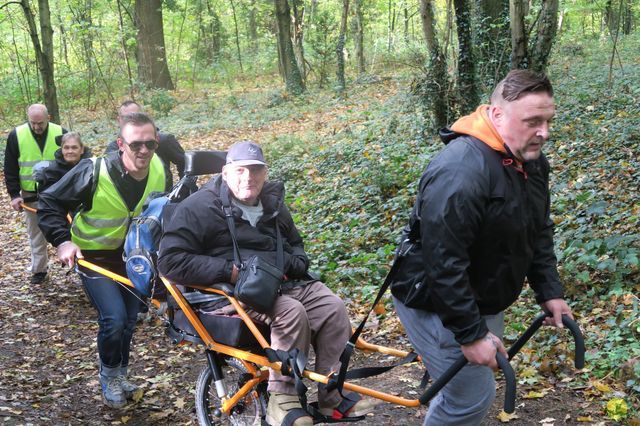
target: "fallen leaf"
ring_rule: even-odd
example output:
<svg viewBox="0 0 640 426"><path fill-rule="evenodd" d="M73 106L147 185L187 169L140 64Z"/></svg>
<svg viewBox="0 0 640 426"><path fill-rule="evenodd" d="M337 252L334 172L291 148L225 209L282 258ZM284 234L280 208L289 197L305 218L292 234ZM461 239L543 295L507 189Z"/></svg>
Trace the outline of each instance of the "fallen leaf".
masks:
<svg viewBox="0 0 640 426"><path fill-rule="evenodd" d="M373 309L376 314L381 315L387 312L383 303L379 303L375 305Z"/></svg>
<svg viewBox="0 0 640 426"><path fill-rule="evenodd" d="M547 392L545 391L538 392L536 391L530 391L523 397L526 399L534 399L541 398L545 396Z"/></svg>
<svg viewBox="0 0 640 426"><path fill-rule="evenodd" d="M591 416L578 416L576 420L579 422L592 422L593 420Z"/></svg>
<svg viewBox="0 0 640 426"><path fill-rule="evenodd" d="M125 424L132 418L129 416L122 416L120 419L120 421L124 424Z"/></svg>
<svg viewBox="0 0 640 426"><path fill-rule="evenodd" d="M507 413L503 410L495 417L503 423L507 423L511 421L512 420L520 418L515 413L509 414Z"/></svg>
<svg viewBox="0 0 640 426"><path fill-rule="evenodd" d="M612 389L606 384L599 381L593 381L592 384L597 390L603 393L607 393L612 391Z"/></svg>
<svg viewBox="0 0 640 426"><path fill-rule="evenodd" d="M140 388L133 392L132 399L134 402L139 402L142 398L144 394L144 390Z"/></svg>
<svg viewBox="0 0 640 426"><path fill-rule="evenodd" d="M185 403L184 398L180 397L174 402L175 407L179 409L183 409L185 405Z"/></svg>

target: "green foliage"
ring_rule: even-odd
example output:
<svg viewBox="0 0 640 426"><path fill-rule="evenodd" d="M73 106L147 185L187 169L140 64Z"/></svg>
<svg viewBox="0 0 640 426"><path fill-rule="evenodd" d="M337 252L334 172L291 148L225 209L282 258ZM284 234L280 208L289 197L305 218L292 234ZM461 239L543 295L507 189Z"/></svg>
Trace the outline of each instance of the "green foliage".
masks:
<svg viewBox="0 0 640 426"><path fill-rule="evenodd" d="M156 89L145 92L142 97L145 104L151 107L155 113L155 115L159 117L166 116L177 104L176 100L168 91L160 89Z"/></svg>
<svg viewBox="0 0 640 426"><path fill-rule="evenodd" d="M322 8L313 15L309 23L309 28L305 43L310 47L308 56L312 62L311 70L315 75L320 87L324 87L328 82L328 77L330 73L330 66L334 66L336 56L335 49L337 41L338 16L330 11L327 7L318 6Z"/></svg>
<svg viewBox="0 0 640 426"><path fill-rule="evenodd" d="M585 291L600 294L625 288L639 276L640 233L637 227L640 210L637 199L629 189L638 187L640 176L640 162L637 154L640 150L640 109L637 102L638 91L633 83L638 77L637 73L614 69L612 88L608 80L608 68L600 61L603 45L590 43L572 45L584 52L581 58L573 57L574 65L560 84L556 84L556 98L560 100L558 115L548 156L554 168L552 179L553 209L556 225L556 240L563 276L571 292L579 293ZM629 39L621 46L622 52L638 49L636 39ZM560 54L554 60L562 64L569 52ZM560 46L559 53L567 50Z"/></svg>
<svg viewBox="0 0 640 426"><path fill-rule="evenodd" d="M415 191L415 185L422 169L436 148L422 144L420 121L412 109L403 111L407 97L402 96L388 100L385 104L362 111L348 110L343 122L357 121L363 123L355 129L348 125L331 139L320 139L311 146L308 141L288 137L276 139L270 146L269 158L278 158L271 167L271 175L286 180L290 193L288 198L297 223L302 231L312 260L312 268L320 272L324 280L340 292L366 298L372 295L386 275L398 236L408 217Z"/></svg>

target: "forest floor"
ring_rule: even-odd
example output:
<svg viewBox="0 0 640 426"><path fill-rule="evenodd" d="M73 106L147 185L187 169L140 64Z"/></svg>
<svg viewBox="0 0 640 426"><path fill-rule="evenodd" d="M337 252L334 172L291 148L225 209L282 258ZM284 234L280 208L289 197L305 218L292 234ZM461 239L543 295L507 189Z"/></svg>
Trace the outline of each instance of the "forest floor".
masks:
<svg viewBox="0 0 640 426"><path fill-rule="evenodd" d="M30 285L27 271L29 252L21 215L3 207L0 211L0 235L4 236L0 250L0 342L0 423L12 425L76 425L87 424L110 425L193 425L197 423L194 402L195 380L206 361L202 348L194 346L173 347L159 319L149 319L137 325L132 352L131 375L144 391L142 398L120 410L111 410L102 405L97 377L96 333L96 314L84 294L77 276L51 261L48 282L39 286ZM518 387L516 417L508 422L514 425L613 424L603 416L601 404L586 386L576 385L568 372L559 380L548 374L542 382L533 386L521 381ZM352 105L348 103L329 105L325 110L301 115L297 119L276 121L264 127L221 129L181 139L185 148L224 148L232 141L250 138L260 141L267 141L279 134L313 132L331 133L344 124L340 117L347 108L366 108L366 104ZM416 364L400 368L368 382L373 388L410 398L418 398L423 368ZM392 314L374 317L365 337L371 342L398 348L409 348L400 325ZM415 409L383 404L361 423L371 425L419 425L427 408ZM498 425L504 383L498 379L498 397L484 424ZM395 88L394 87L367 88L367 100L383 102ZM389 360L380 356L358 355L353 365L360 366ZM348 301L352 321L361 317L363 307Z"/></svg>

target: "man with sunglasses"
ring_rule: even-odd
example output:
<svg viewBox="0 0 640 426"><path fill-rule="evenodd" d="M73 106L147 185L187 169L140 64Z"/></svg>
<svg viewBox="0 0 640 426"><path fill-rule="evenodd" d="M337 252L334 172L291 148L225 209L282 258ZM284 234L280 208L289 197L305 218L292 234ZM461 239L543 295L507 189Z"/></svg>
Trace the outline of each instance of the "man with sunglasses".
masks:
<svg viewBox="0 0 640 426"><path fill-rule="evenodd" d="M158 147L155 154L164 162L165 172L170 177L172 176L170 165L175 164L177 173L179 178L183 178L185 165L184 154L184 150L176 138L173 134L157 130L158 138ZM122 127L123 119L126 115L133 113L138 113L143 112L141 105L132 100L126 100L119 106L117 114L117 122L120 129ZM117 139L108 144L105 150L105 155L119 150L119 145Z"/></svg>
<svg viewBox="0 0 640 426"><path fill-rule="evenodd" d="M143 113L134 113L124 117L118 141L119 151L102 158L84 159L60 180L41 194L38 209L39 225L47 240L56 248L59 261L64 265L73 267L76 258L83 259L119 274L126 275L125 266L122 258L123 246L130 219L140 214L145 201L151 193L170 189L171 185L161 160L155 155L158 144L155 123ZM125 405L128 398L132 398L137 387L126 380L130 345L141 301L131 290L106 277L79 266L78 271L87 294L98 312L99 330L97 340L100 363L99 379L105 404L113 408L120 408ZM71 225L65 220L68 211L78 211Z"/></svg>

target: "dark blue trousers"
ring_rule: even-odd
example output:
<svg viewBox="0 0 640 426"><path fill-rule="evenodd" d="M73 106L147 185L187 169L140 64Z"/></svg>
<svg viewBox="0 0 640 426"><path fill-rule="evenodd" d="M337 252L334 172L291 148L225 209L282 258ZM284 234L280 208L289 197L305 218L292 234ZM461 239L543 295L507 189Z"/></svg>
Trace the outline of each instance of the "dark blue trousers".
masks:
<svg viewBox="0 0 640 426"><path fill-rule="evenodd" d="M97 338L98 351L102 366L109 368L127 367L129 362L129 355L131 342L141 302L132 294L130 290L110 279L91 271L83 270L80 274L87 295L98 312L98 318L99 330Z"/></svg>

